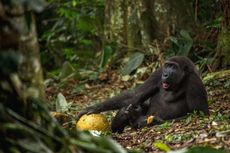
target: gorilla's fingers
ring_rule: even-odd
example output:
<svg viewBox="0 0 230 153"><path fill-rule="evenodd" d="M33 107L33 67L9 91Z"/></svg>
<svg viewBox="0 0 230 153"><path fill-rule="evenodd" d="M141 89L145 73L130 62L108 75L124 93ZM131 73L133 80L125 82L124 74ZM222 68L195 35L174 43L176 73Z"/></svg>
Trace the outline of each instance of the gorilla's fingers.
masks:
<svg viewBox="0 0 230 153"><path fill-rule="evenodd" d="M85 114L89 113L88 112L87 110L85 110L81 111L81 112L77 114L76 119L77 122L81 117L82 116Z"/></svg>
<svg viewBox="0 0 230 153"><path fill-rule="evenodd" d="M99 111L95 108L93 107L89 107L79 113L76 117L76 120L79 120L81 116L86 115L84 114L90 115L88 114L99 113Z"/></svg>

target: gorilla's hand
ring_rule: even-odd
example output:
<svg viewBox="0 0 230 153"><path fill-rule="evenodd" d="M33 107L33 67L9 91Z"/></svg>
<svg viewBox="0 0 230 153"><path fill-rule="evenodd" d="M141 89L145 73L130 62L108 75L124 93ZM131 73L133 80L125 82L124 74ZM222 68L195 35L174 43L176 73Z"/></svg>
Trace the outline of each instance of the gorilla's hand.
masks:
<svg viewBox="0 0 230 153"><path fill-rule="evenodd" d="M132 125L131 123L131 126L132 128L137 129L141 128L145 126L147 126L147 120L146 122L147 116L141 116L137 119L136 120Z"/></svg>
<svg viewBox="0 0 230 153"><path fill-rule="evenodd" d="M80 118L82 116L86 114L88 115L91 114L95 113L99 113L99 111L95 108L97 107L90 106L92 107L88 107L83 110L76 115L76 120L77 122Z"/></svg>
<svg viewBox="0 0 230 153"><path fill-rule="evenodd" d="M159 124L163 123L163 119L161 119L161 118L157 116L153 116L153 121L151 123L147 123L149 122L147 121L150 116L141 116L131 125L133 128L137 128L137 129L147 126L156 125L154 124Z"/></svg>

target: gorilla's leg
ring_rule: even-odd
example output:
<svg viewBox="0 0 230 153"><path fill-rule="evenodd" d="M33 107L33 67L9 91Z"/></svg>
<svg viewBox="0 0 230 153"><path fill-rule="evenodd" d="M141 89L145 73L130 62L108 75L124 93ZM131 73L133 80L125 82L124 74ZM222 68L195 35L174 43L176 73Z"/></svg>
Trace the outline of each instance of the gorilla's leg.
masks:
<svg viewBox="0 0 230 153"><path fill-rule="evenodd" d="M119 110L116 115L113 119L111 124L111 128L112 132L115 132L122 133L125 127L125 126L129 125L129 120L127 108L123 108Z"/></svg>

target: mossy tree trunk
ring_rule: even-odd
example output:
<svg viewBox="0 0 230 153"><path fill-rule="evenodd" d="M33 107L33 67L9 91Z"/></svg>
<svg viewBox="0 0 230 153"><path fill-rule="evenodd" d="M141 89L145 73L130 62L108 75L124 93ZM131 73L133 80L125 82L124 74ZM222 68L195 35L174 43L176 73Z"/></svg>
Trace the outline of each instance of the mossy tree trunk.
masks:
<svg viewBox="0 0 230 153"><path fill-rule="evenodd" d="M219 68L229 68L230 66L230 1L228 0L222 0L221 3L222 8L223 12L223 18L221 30L218 37L217 51L214 60L215 58L213 65L213 70L215 70Z"/></svg>
<svg viewBox="0 0 230 153"><path fill-rule="evenodd" d="M23 6L23 4L18 3L15 1L6 2L0 1L0 25L1 23L0 30L0 51L8 51L12 50L20 52L23 56L23 60L22 64L20 68L19 76L25 86L26 93L31 96L35 98L39 98L44 99L44 94L43 79L41 65L40 63L39 50L37 38L35 25L35 21L32 13L27 11Z"/></svg>
<svg viewBox="0 0 230 153"><path fill-rule="evenodd" d="M113 41L117 42L125 51L140 51L153 54L157 54L158 50L156 44L163 44L162 42L168 38L171 34L175 32L176 28L188 30L188 31L194 27L195 23L191 2L187 0L178 0L174 1L168 0L129 0L107 0L106 2L105 17L106 15L105 36L106 40Z"/></svg>

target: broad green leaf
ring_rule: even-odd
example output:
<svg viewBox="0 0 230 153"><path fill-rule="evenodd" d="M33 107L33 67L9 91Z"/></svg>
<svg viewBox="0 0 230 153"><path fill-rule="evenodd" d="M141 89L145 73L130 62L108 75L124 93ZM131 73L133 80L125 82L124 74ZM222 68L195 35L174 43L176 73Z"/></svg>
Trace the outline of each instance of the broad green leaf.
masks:
<svg viewBox="0 0 230 153"><path fill-rule="evenodd" d="M156 141L156 143L155 141L153 145L155 145L153 146L161 150L162 151L167 152L171 150L169 147L170 146L168 146L164 143L161 141Z"/></svg>
<svg viewBox="0 0 230 153"><path fill-rule="evenodd" d="M59 93L57 97L56 104L56 111L59 112L64 112L68 110L69 106L65 98L62 93Z"/></svg>
<svg viewBox="0 0 230 153"><path fill-rule="evenodd" d="M193 41L188 32L184 30L182 30L181 29L180 34L182 37L182 41L179 45L179 55L186 56L188 56L190 50L193 44Z"/></svg>
<svg viewBox="0 0 230 153"><path fill-rule="evenodd" d="M129 59L128 63L126 64L122 70L122 74L124 75L128 75L133 71L139 67L142 63L144 59L144 54L139 52L135 52L137 53L132 54Z"/></svg>
<svg viewBox="0 0 230 153"><path fill-rule="evenodd" d="M186 30L181 30L180 33L181 36L187 40L191 40L192 42L192 39L189 34Z"/></svg>
<svg viewBox="0 0 230 153"><path fill-rule="evenodd" d="M95 23L94 25L94 20L91 18L87 16L81 16L78 20L77 24L77 28L80 30L90 32L92 32L93 28L94 30Z"/></svg>
<svg viewBox="0 0 230 153"><path fill-rule="evenodd" d="M102 56L100 64L101 69L102 68L108 63L109 59L110 58L112 54L112 50L111 46L105 46L105 48L103 50Z"/></svg>

